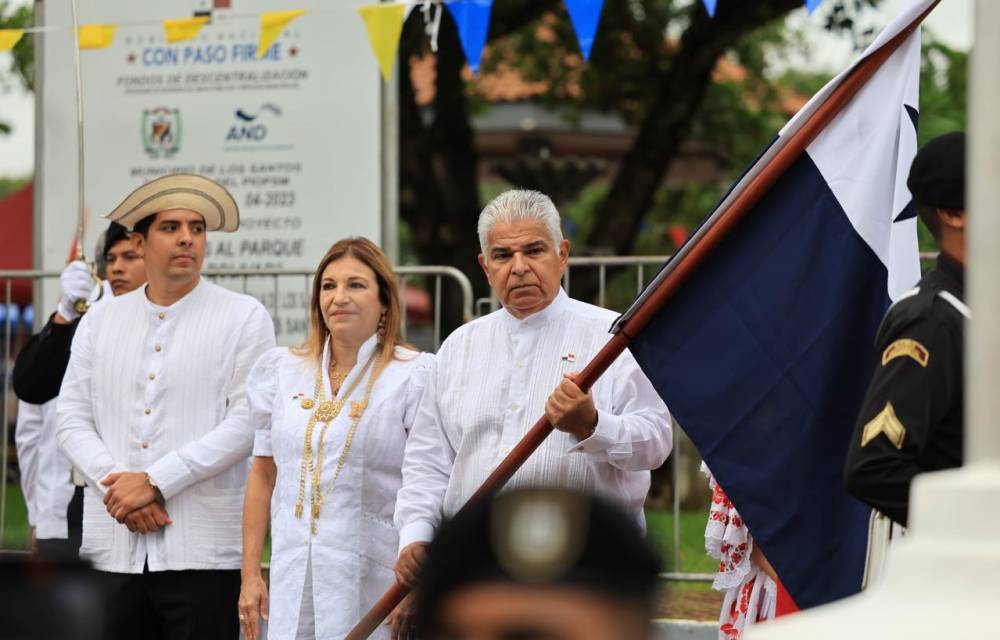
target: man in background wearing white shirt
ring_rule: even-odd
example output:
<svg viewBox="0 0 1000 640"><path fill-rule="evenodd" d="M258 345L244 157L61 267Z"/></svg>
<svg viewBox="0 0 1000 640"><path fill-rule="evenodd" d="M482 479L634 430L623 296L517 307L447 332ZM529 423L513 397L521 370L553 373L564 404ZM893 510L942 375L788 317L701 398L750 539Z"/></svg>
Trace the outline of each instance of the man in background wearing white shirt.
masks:
<svg viewBox="0 0 1000 640"><path fill-rule="evenodd" d="M26 502L34 550L40 557L50 560L76 560L81 541L83 490L71 480L71 465L58 449L55 431L56 399L68 362L71 343L80 315L74 307L74 301L91 299L95 291L95 282L88 265L81 261L71 261L60 275L60 297L57 308L41 332L33 336L18 354L13 373L13 387L19 399L15 435L22 491ZM104 299L133 290L146 282L144 264L127 229L113 221L103 236L97 252L103 253L107 276Z"/></svg>
<svg viewBox="0 0 1000 640"><path fill-rule="evenodd" d="M248 296L229 291L200 278L208 230L236 231L239 208L224 187L202 176L174 173L145 184L130 195L108 216L134 230L146 264L148 285L92 309L79 323L58 404L58 436L62 450L87 479L81 557L93 562L106 597L104 638L238 638L239 628L235 610L240 584L241 506L254 434L244 396L245 377L258 356L275 345L273 323L260 303Z"/></svg>
<svg viewBox="0 0 1000 640"><path fill-rule="evenodd" d="M650 471L662 465L672 448L670 413L629 352L623 353L586 395L575 384L576 373L606 344L616 313L569 298L559 285L569 258L569 241L562 237L559 214L548 196L532 191L506 191L487 205L479 217L478 230L482 252L478 259L503 309L460 327L442 344L407 442L402 487L398 494L394 520L400 532L400 556L396 566L397 579L412 587L430 541L441 520L459 509L544 412L556 429L511 479L507 487L557 486L598 493L618 503L644 528L643 504L650 484Z"/></svg>

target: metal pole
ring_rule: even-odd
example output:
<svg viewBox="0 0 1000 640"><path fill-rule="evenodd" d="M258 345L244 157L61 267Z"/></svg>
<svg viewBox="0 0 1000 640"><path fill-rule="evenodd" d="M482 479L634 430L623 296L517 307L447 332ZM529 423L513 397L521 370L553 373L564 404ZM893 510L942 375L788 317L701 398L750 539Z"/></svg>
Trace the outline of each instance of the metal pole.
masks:
<svg viewBox="0 0 1000 640"><path fill-rule="evenodd" d="M442 277L438 274L435 278L434 311L434 346L435 352L439 349L441 342L441 303Z"/></svg>
<svg viewBox="0 0 1000 640"><path fill-rule="evenodd" d="M401 317L401 330L405 338L407 334L407 312L408 308L406 296L407 290L407 284L408 278L404 276L400 278Z"/></svg>
<svg viewBox="0 0 1000 640"><path fill-rule="evenodd" d="M603 307L605 306L606 272L606 267L603 263L599 267L599 302L598 306Z"/></svg>
<svg viewBox="0 0 1000 640"><path fill-rule="evenodd" d="M383 82L379 76L381 88L382 203L382 247L392 265L398 265L400 261L398 220L399 216L399 113L398 84L402 70L397 62L397 69L388 82Z"/></svg>
<svg viewBox="0 0 1000 640"><path fill-rule="evenodd" d="M1000 83L995 63L1000 59L1000 42L994 33L1000 22L1000 2L980 0L975 7L975 31L970 68L969 130L976 134L969 137L967 191L967 206L972 215L967 232L969 303L974 318L968 324L967 344L975 345L975 349L966 349L966 415L965 456L966 464L989 460L1000 461L1000 433L997 428L997 420L1000 415L1000 395L996 391L997 360L1000 356L1000 332L992 320L1000 310L1000 290L995 282L1000 270L1000 220L997 204L1000 199L1000 180L997 175L1000 164L1000 127L996 121L996 106L1000 100Z"/></svg>
<svg viewBox="0 0 1000 640"><path fill-rule="evenodd" d="M674 572L681 573L682 569L681 565L680 520L681 515L680 504L680 467L678 430L675 424L672 430L672 453L673 495L673 534Z"/></svg>
<svg viewBox="0 0 1000 640"><path fill-rule="evenodd" d="M3 407L2 446L0 450L2 457L2 463L0 463L0 549L2 549L5 541L6 525L8 463L9 421L9 397L11 366L10 359L10 341L12 332L10 307L11 303L11 280L7 279L5 285L5 324L3 384Z"/></svg>
<svg viewBox="0 0 1000 640"><path fill-rule="evenodd" d="M280 325L280 315L279 292L280 286L279 284L280 276L273 276L273 287L274 309L273 323L277 329Z"/></svg>
<svg viewBox="0 0 1000 640"><path fill-rule="evenodd" d="M44 218L43 197L45 185L44 156L45 127L44 104L46 92L44 86L46 64L44 40L45 36L44 32L38 32L33 35L34 75L35 73L34 112L35 119L34 132L33 214L33 269L42 269L44 265ZM42 280L33 280L32 299L35 310L33 333L42 330L46 316L43 312L44 298L44 287ZM34 2L34 23L36 27L43 26L45 22L46 2Z"/></svg>

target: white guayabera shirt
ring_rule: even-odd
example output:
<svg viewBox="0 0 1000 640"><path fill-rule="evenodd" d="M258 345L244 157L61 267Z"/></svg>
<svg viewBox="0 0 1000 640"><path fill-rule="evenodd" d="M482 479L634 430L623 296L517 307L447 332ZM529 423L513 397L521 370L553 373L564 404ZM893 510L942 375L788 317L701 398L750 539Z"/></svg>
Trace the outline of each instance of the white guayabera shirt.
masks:
<svg viewBox="0 0 1000 640"><path fill-rule="evenodd" d="M305 433L314 405L304 409L302 399L313 399L317 369L316 362L279 347L267 352L258 360L247 381L247 394L252 419L257 429L253 455L273 457L278 471L271 501L271 537L269 638L296 638L300 615L315 615L315 638L336 638L344 636L392 583L398 535L392 521L397 490L400 486L405 443L434 357L397 347L397 358L391 361L376 381L339 476L333 481L351 424L350 401L326 429L321 484L324 499L315 535L310 534L310 483L306 475L302 518L294 517L298 496ZM340 387L343 394L350 388L377 346L374 336L361 346L356 364ZM349 398L356 403L364 398L368 372ZM313 452L317 451L323 423L317 422L312 435ZM302 604L306 575L313 577L305 592L311 594L311 602ZM382 626L375 637L388 636L388 627ZM325 398L334 398L326 378ZM323 357L323 371L329 360L328 351Z"/></svg>
<svg viewBox="0 0 1000 640"><path fill-rule="evenodd" d="M451 516L461 507L543 413L546 400L567 373L581 370L611 337L607 331L618 314L572 299L562 290L548 307L520 321L503 309L458 328L441 346L407 445L402 488L398 495L395 520L400 532L400 549L416 541L429 541L443 516ZM529 486L558 486L603 494L622 506L644 527L643 503L650 484L650 470L662 465L672 447L670 413L628 351L624 352L590 390L599 416L594 434L582 442L562 431L554 431L505 486L509 488Z"/></svg>
<svg viewBox="0 0 1000 640"><path fill-rule="evenodd" d="M262 305L250 296L232 292L202 279L195 289L168 308L150 303L143 287L94 307L82 318L73 341L70 360L58 402L58 436L61 449L86 479L81 557L91 560L98 570L141 574L146 561L150 571L202 569L239 569L241 562L241 526L242 504L254 431L247 410L244 383L256 358L275 345L273 322ZM173 524L146 535L131 532L108 514L101 498L107 489L99 481L116 471L146 471L159 486Z"/></svg>

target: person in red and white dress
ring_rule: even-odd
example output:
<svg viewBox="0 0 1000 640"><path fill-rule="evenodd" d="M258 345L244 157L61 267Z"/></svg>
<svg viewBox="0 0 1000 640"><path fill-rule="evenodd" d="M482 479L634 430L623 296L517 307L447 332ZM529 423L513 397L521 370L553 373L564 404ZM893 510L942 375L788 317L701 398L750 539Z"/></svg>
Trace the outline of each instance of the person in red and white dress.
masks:
<svg viewBox="0 0 1000 640"><path fill-rule="evenodd" d="M713 588L725 594L720 614L719 640L740 640L746 628L775 617L778 598L779 584L775 572L754 541L744 521L707 466L702 462L701 470L708 477L713 496L705 532L706 553L720 561L718 572L713 583Z"/></svg>

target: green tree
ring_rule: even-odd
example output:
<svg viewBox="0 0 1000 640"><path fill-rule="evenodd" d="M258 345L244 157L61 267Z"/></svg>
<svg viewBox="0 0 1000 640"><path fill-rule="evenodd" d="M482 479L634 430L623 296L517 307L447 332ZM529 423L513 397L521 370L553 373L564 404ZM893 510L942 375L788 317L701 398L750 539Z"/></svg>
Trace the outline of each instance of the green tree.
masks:
<svg viewBox="0 0 1000 640"><path fill-rule="evenodd" d="M11 66L6 75L13 74L25 88L33 92L34 59L33 55L34 49L32 36L26 35L13 47ZM0 29L16 29L30 27L34 22L32 6L28 5L12 8L9 2L0 0ZM10 130L10 124L0 121L0 134L8 134ZM0 81L9 82L8 78L0 76Z"/></svg>
<svg viewBox="0 0 1000 640"><path fill-rule="evenodd" d="M599 202L583 243L616 254L632 254L645 219L656 200L665 174L683 143L697 133L728 150L752 156L781 125L773 112L773 88L762 73L770 50L787 44L781 18L802 6L801 0L720 1L714 18L709 17L700 3L687 0L635 0L605 3L590 62L582 65L571 24L560 0L508 0L494 4L484 70L508 65L529 79L544 78L552 88L543 99L558 107L570 121L586 108L618 114L636 130L634 141ZM400 73L401 146L401 215L410 227L417 254L425 263L452 264L474 275L478 248L474 227L481 204L470 110L479 103L474 87L463 80L464 59L454 24L446 13L442 22L436 63L434 103L427 109L418 107L409 73ZM427 42L419 12L413 12L404 29L400 50L401 68L407 70L411 60L427 54ZM714 83L712 74L723 55L751 70L743 79ZM482 290L481 277L473 278Z"/></svg>

